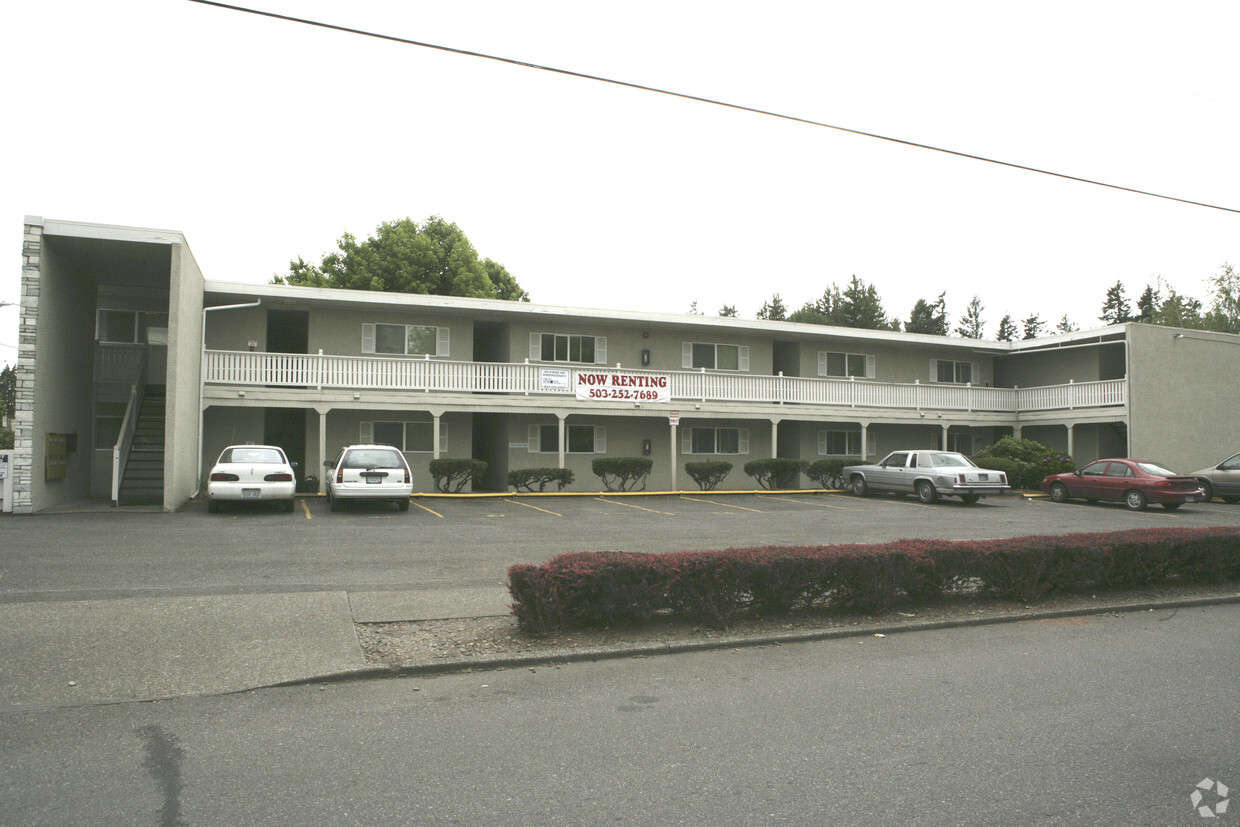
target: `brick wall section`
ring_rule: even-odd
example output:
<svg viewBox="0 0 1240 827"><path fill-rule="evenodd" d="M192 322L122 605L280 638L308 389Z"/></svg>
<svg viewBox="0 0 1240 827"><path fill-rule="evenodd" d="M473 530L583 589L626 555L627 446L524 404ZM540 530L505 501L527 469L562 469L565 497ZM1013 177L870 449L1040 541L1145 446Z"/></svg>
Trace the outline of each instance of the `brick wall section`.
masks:
<svg viewBox="0 0 1240 827"><path fill-rule="evenodd" d="M18 335L18 358L16 368L16 386L14 424L13 489L13 513L30 513L32 509L34 392L35 370L36 333L40 287L40 268L43 228L41 219L28 218L24 228L22 256L21 308Z"/></svg>

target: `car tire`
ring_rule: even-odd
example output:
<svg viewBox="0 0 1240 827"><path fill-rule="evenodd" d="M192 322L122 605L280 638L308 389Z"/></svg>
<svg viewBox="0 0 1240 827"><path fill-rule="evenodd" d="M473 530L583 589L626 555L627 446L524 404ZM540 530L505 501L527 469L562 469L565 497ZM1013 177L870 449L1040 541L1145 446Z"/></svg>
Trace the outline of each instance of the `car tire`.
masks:
<svg viewBox="0 0 1240 827"><path fill-rule="evenodd" d="M937 490L932 482L928 480L921 480L916 483L915 489L917 497L922 503L929 504L935 503L938 498Z"/></svg>
<svg viewBox="0 0 1240 827"><path fill-rule="evenodd" d="M975 504L981 499L980 495L974 494L961 495L961 499L964 504L969 505Z"/></svg>
<svg viewBox="0 0 1240 827"><path fill-rule="evenodd" d="M1147 507L1148 501L1145 495L1139 490L1133 489L1126 492L1124 496L1124 502L1127 508L1134 511L1144 511Z"/></svg>
<svg viewBox="0 0 1240 827"><path fill-rule="evenodd" d="M1173 511L1178 510L1183 503L1163 503L1163 508L1168 511Z"/></svg>
<svg viewBox="0 0 1240 827"><path fill-rule="evenodd" d="M1056 503L1064 503L1068 501L1069 497L1069 491L1063 483L1056 482L1051 485L1049 491L1049 496L1052 501Z"/></svg>
<svg viewBox="0 0 1240 827"><path fill-rule="evenodd" d="M850 482L850 487L854 495L860 497L866 497L868 494L868 487L866 481L861 475L855 475Z"/></svg>
<svg viewBox="0 0 1240 827"><path fill-rule="evenodd" d="M208 512L213 514L218 513L220 504L218 501L212 500L208 500Z"/></svg>
<svg viewBox="0 0 1240 827"><path fill-rule="evenodd" d="M332 496L329 487L327 494L327 498L329 506L329 510L333 512L338 512L340 509L340 501Z"/></svg>
<svg viewBox="0 0 1240 827"><path fill-rule="evenodd" d="M1198 480L1202 487L1203 491L1203 502L1210 502L1214 495L1212 484L1208 480L1202 479Z"/></svg>
<svg viewBox="0 0 1240 827"><path fill-rule="evenodd" d="M283 504L283 509L285 513L294 513L295 509L295 499L291 498Z"/></svg>
<svg viewBox="0 0 1240 827"><path fill-rule="evenodd" d="M403 512L407 512L410 507L410 501L407 499L403 499L396 502L398 509Z"/></svg>

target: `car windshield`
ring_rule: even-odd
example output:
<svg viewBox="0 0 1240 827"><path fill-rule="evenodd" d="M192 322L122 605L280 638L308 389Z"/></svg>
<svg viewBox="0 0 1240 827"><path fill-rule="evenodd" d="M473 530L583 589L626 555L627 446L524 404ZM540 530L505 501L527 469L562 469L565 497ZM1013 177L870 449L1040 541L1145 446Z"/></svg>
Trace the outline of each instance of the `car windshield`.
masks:
<svg viewBox="0 0 1240 827"><path fill-rule="evenodd" d="M975 465L968 458L958 453L938 453L930 455L933 467L967 467Z"/></svg>
<svg viewBox="0 0 1240 827"><path fill-rule="evenodd" d="M1176 476L1175 472L1168 470L1154 463L1142 462L1137 464L1141 470L1148 474L1156 476Z"/></svg>
<svg viewBox="0 0 1240 827"><path fill-rule="evenodd" d="M261 464L284 464L285 460L280 451L270 448L237 447L224 450L220 458L220 463Z"/></svg>
<svg viewBox="0 0 1240 827"><path fill-rule="evenodd" d="M361 449L348 452L344 460L343 467L350 469L385 468L403 468L404 464L401 455L393 449Z"/></svg>

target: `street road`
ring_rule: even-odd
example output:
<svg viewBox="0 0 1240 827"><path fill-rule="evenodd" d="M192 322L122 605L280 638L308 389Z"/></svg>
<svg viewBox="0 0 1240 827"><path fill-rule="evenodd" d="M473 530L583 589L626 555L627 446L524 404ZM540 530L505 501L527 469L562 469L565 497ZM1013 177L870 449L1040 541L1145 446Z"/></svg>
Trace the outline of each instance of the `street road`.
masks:
<svg viewBox="0 0 1240 827"><path fill-rule="evenodd" d="M1212 781L1200 806L1218 806L1216 781L1240 791L1240 605L1001 625L644 659L280 689L160 702L11 712L0 716L0 820L9 824L914 824L1089 824L1158 825L1228 823L1202 819L1189 800L1199 782Z"/></svg>
<svg viewBox="0 0 1240 827"><path fill-rule="evenodd" d="M1173 514L1157 507L1136 514L1119 505L1058 504L1015 497L989 498L970 508L952 500L926 506L909 497L794 494L720 495L705 492L688 496L503 498L451 500L418 497L408 512L364 506L333 514L322 500L300 501L293 515L267 510L234 510L210 515L201 501L176 514L119 512L33 515L0 519L0 601L74 599L237 592L502 587L509 565L540 562L562 552L608 550L651 552L769 545L877 542L912 537L967 539L1173 526L1240 525L1240 506L1219 503L1188 505Z"/></svg>

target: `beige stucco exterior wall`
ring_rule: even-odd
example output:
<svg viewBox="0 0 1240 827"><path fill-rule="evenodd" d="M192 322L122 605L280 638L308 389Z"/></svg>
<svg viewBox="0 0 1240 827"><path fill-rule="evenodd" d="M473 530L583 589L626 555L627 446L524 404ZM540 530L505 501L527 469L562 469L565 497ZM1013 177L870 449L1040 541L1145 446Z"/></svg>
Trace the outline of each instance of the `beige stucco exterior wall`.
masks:
<svg viewBox="0 0 1240 827"><path fill-rule="evenodd" d="M1186 473L1214 464L1240 450L1240 416L1236 402L1240 395L1240 335L1133 324L1129 326L1131 354L1130 404L1132 409L1130 438L1131 456L1161 461L1177 472Z"/></svg>
<svg viewBox="0 0 1240 827"><path fill-rule="evenodd" d="M169 511L178 508L198 490L198 449L200 410L201 352L203 302L203 276L187 244L183 240L170 246L169 333L166 391L164 508Z"/></svg>
<svg viewBox="0 0 1240 827"><path fill-rule="evenodd" d="M996 367L997 385L1001 387L1037 387L1075 382L1085 382L1124 378L1124 347L1122 343L1108 343L1099 345L1058 350L1017 353L1000 359Z"/></svg>

